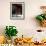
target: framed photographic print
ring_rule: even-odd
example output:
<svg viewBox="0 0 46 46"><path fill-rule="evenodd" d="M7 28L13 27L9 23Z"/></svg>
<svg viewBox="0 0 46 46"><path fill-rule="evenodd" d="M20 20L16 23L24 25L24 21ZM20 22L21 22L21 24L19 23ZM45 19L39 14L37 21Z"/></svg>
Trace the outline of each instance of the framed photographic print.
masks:
<svg viewBox="0 0 46 46"><path fill-rule="evenodd" d="M25 6L24 2L11 2L10 5L10 19L13 20L24 20L25 16Z"/></svg>

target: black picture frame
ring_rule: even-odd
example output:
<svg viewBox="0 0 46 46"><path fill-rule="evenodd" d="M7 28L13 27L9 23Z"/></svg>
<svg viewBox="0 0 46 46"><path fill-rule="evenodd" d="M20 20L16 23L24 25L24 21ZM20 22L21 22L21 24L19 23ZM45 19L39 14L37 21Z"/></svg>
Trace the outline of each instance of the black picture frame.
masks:
<svg viewBox="0 0 46 46"><path fill-rule="evenodd" d="M23 2L10 2L10 19L13 20L24 20L25 18L25 3Z"/></svg>

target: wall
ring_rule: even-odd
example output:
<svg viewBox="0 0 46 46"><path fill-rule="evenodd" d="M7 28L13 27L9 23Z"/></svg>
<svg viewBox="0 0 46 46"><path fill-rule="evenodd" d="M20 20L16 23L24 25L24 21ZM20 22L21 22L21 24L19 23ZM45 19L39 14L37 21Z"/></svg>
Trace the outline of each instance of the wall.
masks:
<svg viewBox="0 0 46 46"><path fill-rule="evenodd" d="M0 0L0 34L4 33L4 29L6 25L15 25L17 27L18 31L19 31L18 36L21 36L23 34L25 36L32 36L30 35L36 32L36 29L42 29L46 30L45 28L39 27L39 26L35 18L36 15L41 13L40 6L45 5L46 5L46 0ZM25 2L25 20L10 20L10 2L19 2L17 1L21 2Z"/></svg>

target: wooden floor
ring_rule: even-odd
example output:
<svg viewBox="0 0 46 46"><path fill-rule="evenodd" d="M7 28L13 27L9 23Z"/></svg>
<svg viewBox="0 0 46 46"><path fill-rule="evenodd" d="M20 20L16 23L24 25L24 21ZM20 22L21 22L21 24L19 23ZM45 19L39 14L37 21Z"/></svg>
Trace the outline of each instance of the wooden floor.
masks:
<svg viewBox="0 0 46 46"><path fill-rule="evenodd" d="M40 45L37 45L29 44L25 44L21 45L14 45L17 46L46 46L46 44L42 45L44 44Z"/></svg>

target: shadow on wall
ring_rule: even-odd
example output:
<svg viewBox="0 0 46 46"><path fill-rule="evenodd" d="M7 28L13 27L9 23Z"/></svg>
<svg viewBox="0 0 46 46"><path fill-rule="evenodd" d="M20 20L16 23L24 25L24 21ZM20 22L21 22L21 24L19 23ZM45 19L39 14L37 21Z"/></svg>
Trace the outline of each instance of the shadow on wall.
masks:
<svg viewBox="0 0 46 46"><path fill-rule="evenodd" d="M3 26L0 26L0 35L4 35L4 31L5 31Z"/></svg>

